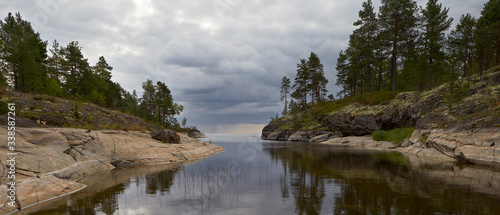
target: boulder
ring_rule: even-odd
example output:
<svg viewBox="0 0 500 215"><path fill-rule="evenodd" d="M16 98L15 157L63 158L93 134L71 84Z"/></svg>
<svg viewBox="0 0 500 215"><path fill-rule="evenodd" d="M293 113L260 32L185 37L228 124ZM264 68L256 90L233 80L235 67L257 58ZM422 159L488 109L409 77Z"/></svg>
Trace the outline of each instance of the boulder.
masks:
<svg viewBox="0 0 500 215"><path fill-rule="evenodd" d="M287 141L290 136L290 132L286 131L277 131L269 134L266 138L266 140L274 140L283 141ZM262 138L264 138L263 136Z"/></svg>
<svg viewBox="0 0 500 215"><path fill-rule="evenodd" d="M268 136L273 133L277 129L277 125L275 123L271 122L263 128L262 132L261 139L265 140L268 139Z"/></svg>
<svg viewBox="0 0 500 215"><path fill-rule="evenodd" d="M172 143L180 143L180 137L178 133L177 135L177 132L167 129L162 129L164 130L154 130L150 132L151 137L157 140L159 140L163 142Z"/></svg>
<svg viewBox="0 0 500 215"><path fill-rule="evenodd" d="M334 138L338 138L342 137L342 133L337 131L335 132L328 132L314 137L309 140L309 142L323 142L328 140L329 139Z"/></svg>
<svg viewBox="0 0 500 215"><path fill-rule="evenodd" d="M206 138L207 136L203 133L199 131L192 131L188 133L189 136L195 138Z"/></svg>
<svg viewBox="0 0 500 215"><path fill-rule="evenodd" d="M306 142L315 135L315 132L311 131L299 131L294 133L288 138L287 142L288 141L302 142Z"/></svg>

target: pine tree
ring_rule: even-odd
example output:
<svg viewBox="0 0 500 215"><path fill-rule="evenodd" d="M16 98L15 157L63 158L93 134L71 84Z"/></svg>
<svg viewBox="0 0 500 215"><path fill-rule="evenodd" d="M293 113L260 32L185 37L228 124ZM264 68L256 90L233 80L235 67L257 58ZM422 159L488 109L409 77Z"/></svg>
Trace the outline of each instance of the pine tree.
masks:
<svg viewBox="0 0 500 215"><path fill-rule="evenodd" d="M281 92L280 90L281 96L281 101L283 101L285 102L284 109L282 114L284 115L288 114L288 94L290 94L291 85L290 78L289 78L285 76L282 78L281 87Z"/></svg>
<svg viewBox="0 0 500 215"><path fill-rule="evenodd" d="M309 74L308 77L310 77L309 85L308 85L306 90L310 92L312 101L316 100L318 102L324 99L327 93L326 86L328 82L328 81L324 75L324 71L323 66L318 56L313 52L311 52L310 56L307 62L307 69Z"/></svg>
<svg viewBox="0 0 500 215"><path fill-rule="evenodd" d="M406 51L411 48L411 41L413 41L416 36L415 26L417 19L415 15L417 7L415 1L411 0L382 0L382 4L379 10L380 12L378 16L381 29L381 38L391 43L391 75L392 91L397 91L397 86L396 82L397 80L398 60L403 56L404 56Z"/></svg>
<svg viewBox="0 0 500 215"><path fill-rule="evenodd" d="M173 100L171 94L171 92L165 84L159 81L158 81L155 87L156 88L155 97L155 105L157 110L158 116L158 122L160 125L167 126L168 124L168 117L174 114L172 114Z"/></svg>
<svg viewBox="0 0 500 215"><path fill-rule="evenodd" d="M66 90L70 95L74 95L78 94L80 95L89 94L92 89L88 84L94 82L92 74L91 69L88 63L88 60L84 57L78 42L76 41L71 41L62 51L64 58L63 65L63 69L65 78L65 82L64 86Z"/></svg>
<svg viewBox="0 0 500 215"><path fill-rule="evenodd" d="M372 72L372 65L375 61L374 56L378 26L377 19L371 0L362 3L363 10L359 11L359 19L353 24L360 27L352 34L357 34L360 38L356 51L360 55L363 60L356 63L360 64L361 72L366 74L366 80L367 92L371 92Z"/></svg>
<svg viewBox="0 0 500 215"><path fill-rule="evenodd" d="M479 68L485 70L489 68L490 64L489 59L494 57L495 61L494 66L500 65L500 0L490 0L485 4L480 17L477 22L477 39L478 47L480 52L479 61L481 62L481 66L486 68Z"/></svg>
<svg viewBox="0 0 500 215"><path fill-rule="evenodd" d="M454 30L450 33L448 41L449 46L451 50L450 51L452 58L456 58L457 63L462 64L463 73L463 77L467 77L468 82L470 82L471 73L472 65L472 54L475 52L474 47L475 46L474 39L474 33L476 29L476 19L469 14L461 16L459 22Z"/></svg>
<svg viewBox="0 0 500 215"><path fill-rule="evenodd" d="M307 105L307 100L308 88L310 79L308 71L308 67L306 59L300 59L300 63L298 64L297 65L297 73L295 78L293 87L295 90L291 95L292 98L296 99L297 102L299 106L304 107Z"/></svg>
<svg viewBox="0 0 500 215"><path fill-rule="evenodd" d="M448 17L449 8L442 8L442 4L438 4L436 0L429 0L426 5L426 7L422 11L422 22L421 27L423 32L422 38L424 42L424 47L425 52L424 53L427 59L428 63L428 88L431 89L432 88L433 72L433 68L435 61L439 61L444 59L443 46L445 39L445 33L451 26L453 19Z"/></svg>
<svg viewBox="0 0 500 215"><path fill-rule="evenodd" d="M350 69L347 54L342 50L341 50L338 57L336 66L337 74L337 80L336 85L341 86L342 90L336 95L343 97L347 96L352 95L354 94L353 85L354 85L352 80L350 80L354 77L350 74Z"/></svg>
<svg viewBox="0 0 500 215"><path fill-rule="evenodd" d="M10 12L5 20L0 22L0 39L4 41L3 52L1 56L4 63L2 66L3 70L12 74L12 78L14 82L13 88L18 91L27 92L44 92L47 81L47 69L45 66L47 59L47 42L42 40L39 33L35 33L31 25L28 21L22 19L20 13L16 13L14 17Z"/></svg>
<svg viewBox="0 0 500 215"><path fill-rule="evenodd" d="M148 80L142 83L142 87L144 91L141 100L141 106L140 104L141 111L139 111L143 114L142 117L150 121L153 121L153 119L155 112L155 98L156 90L154 85L153 84L152 80Z"/></svg>

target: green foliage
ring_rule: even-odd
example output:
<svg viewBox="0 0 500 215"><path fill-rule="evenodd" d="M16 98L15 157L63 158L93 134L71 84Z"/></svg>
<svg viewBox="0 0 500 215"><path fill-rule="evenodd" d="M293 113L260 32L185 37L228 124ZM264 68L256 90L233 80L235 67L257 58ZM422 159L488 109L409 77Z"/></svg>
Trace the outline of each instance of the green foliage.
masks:
<svg viewBox="0 0 500 215"><path fill-rule="evenodd" d="M54 96L61 96L63 95L63 91L59 83L56 79L51 78L49 79L48 79L46 84L45 91L47 95Z"/></svg>
<svg viewBox="0 0 500 215"><path fill-rule="evenodd" d="M15 90L25 92L44 92L44 84L47 79L47 70L44 64L47 57L47 49L46 51L47 42L42 40L39 33L36 33L29 22L22 19L20 13L16 13L15 16L9 13L5 20L0 22L0 38L3 42L0 57L1 62L0 69L3 73L10 73L13 81L11 87Z"/></svg>
<svg viewBox="0 0 500 215"><path fill-rule="evenodd" d="M354 103L357 103L365 105L377 105L389 102L397 96L398 92L386 91L382 91L378 92L377 91L357 96L346 97L338 100L324 102L318 104L313 107L313 114L318 116L330 113L334 111L340 110L342 108Z"/></svg>
<svg viewBox="0 0 500 215"><path fill-rule="evenodd" d="M446 93L443 99L443 100L447 107L450 112L452 111L452 106L457 105L458 106L457 110L460 111L460 107L461 101L464 98L468 95L469 85L471 84L467 83L466 84L463 80L459 80L461 81L454 82L450 84L450 89L449 93Z"/></svg>
<svg viewBox="0 0 500 215"><path fill-rule="evenodd" d="M75 117L75 119L80 119L80 116L79 109L81 105L81 101L80 101L77 99L73 101L71 108L73 113L73 117Z"/></svg>
<svg viewBox="0 0 500 215"><path fill-rule="evenodd" d="M281 95L280 99L285 102L284 109L282 114L284 115L288 114L288 96L290 93L291 87L291 83L290 78L289 78L285 76L282 79L280 91Z"/></svg>
<svg viewBox="0 0 500 215"><path fill-rule="evenodd" d="M146 80L142 85L144 90L140 103L137 107L138 111L137 111L140 116L152 122L156 122L159 126L163 127L167 127L174 130L178 130L182 127L175 117L173 116L178 115L182 112L184 107L174 102L172 98L171 92L165 84L159 81L155 86L151 80ZM133 103L136 98L135 91L133 95L128 95L127 102Z"/></svg>
<svg viewBox="0 0 500 215"><path fill-rule="evenodd" d="M0 115L7 114L9 112L8 105L8 104L3 101L1 95L0 97Z"/></svg>
<svg viewBox="0 0 500 215"><path fill-rule="evenodd" d="M423 133L419 138L419 142L424 143L427 147L427 143L428 135L425 133Z"/></svg>
<svg viewBox="0 0 500 215"><path fill-rule="evenodd" d="M295 90L290 96L295 99L297 103L293 104L299 108L303 109L308 105L307 99L309 95L312 102L318 102L324 99L327 93L326 86L328 82L324 75L323 66L318 56L312 51L308 59L300 59L300 63L297 66L297 73L295 78L295 82L293 86Z"/></svg>
<svg viewBox="0 0 500 215"><path fill-rule="evenodd" d="M386 141L391 142L398 146L400 146L405 139L410 137L413 133L415 128L411 127L406 127L408 128L400 128L394 129L389 131L379 130L373 132L372 135L373 140L378 141Z"/></svg>
<svg viewBox="0 0 500 215"><path fill-rule="evenodd" d="M382 0L378 15L379 27L381 36L379 38L384 40L387 48L390 49L391 59L391 68L390 73L391 79L392 91L397 91L397 86L396 79L398 72L398 61L409 55L409 54L415 47L414 41L417 36L416 26L417 22L417 17L415 16L417 9L416 1L410 0Z"/></svg>

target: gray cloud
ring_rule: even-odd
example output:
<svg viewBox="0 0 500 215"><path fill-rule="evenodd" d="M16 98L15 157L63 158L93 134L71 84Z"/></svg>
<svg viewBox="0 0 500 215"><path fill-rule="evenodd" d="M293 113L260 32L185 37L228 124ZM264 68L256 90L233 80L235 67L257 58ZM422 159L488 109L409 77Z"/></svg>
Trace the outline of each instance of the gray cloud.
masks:
<svg viewBox="0 0 500 215"><path fill-rule="evenodd" d="M279 99L279 84L285 74L293 79L299 58L307 58L312 50L320 56L325 69L325 74L330 81L327 88L334 95L340 89L335 86L335 64L339 51L346 48L349 35L353 30L362 1L328 0L301 1L297 0L246 1L240 0L184 1L176 0L168 1L146 0L124 1L87 1L65 0L27 1L0 1L0 13L5 17L8 12L21 12L24 18L30 21L45 40L57 39L63 46L74 40L79 41L85 55L93 65L102 54L114 68L113 80L119 82L126 90L142 92L141 83L147 79L165 82L172 91L174 100L186 107L182 116L188 117L188 123L209 132L216 132L225 125L248 124L263 124L268 122L269 118L282 110L282 105ZM469 12L477 18L486 0L441 0L444 6L450 7L450 15L457 21L461 14ZM374 4L376 11L381 3L375 0ZM426 0L419 0L418 5L425 6Z"/></svg>

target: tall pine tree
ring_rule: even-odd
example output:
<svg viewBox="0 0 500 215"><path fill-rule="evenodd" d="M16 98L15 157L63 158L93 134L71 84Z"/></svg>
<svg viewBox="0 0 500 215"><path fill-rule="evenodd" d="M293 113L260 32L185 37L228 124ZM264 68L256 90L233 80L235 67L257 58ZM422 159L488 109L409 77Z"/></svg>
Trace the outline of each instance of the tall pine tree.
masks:
<svg viewBox="0 0 500 215"><path fill-rule="evenodd" d="M377 31L378 27L377 18L371 0L362 3L363 9L358 13L359 19L353 25L360 27L354 33L362 38L357 45L359 45L356 51L360 53L359 55L362 55L363 60L356 63L363 64L360 66L362 74L366 74L366 82L367 92L371 92L372 72L372 65L375 61L374 57L374 53L376 42Z"/></svg>
<svg viewBox="0 0 500 215"><path fill-rule="evenodd" d="M285 76L282 79L280 91L281 95L281 101L283 101L285 102L284 109L282 114L284 115L288 114L288 95L290 94L291 84L290 78L289 78Z"/></svg>
<svg viewBox="0 0 500 215"><path fill-rule="evenodd" d="M426 6L422 11L422 21L421 25L422 31L422 37L424 44L424 54L426 57L428 65L428 88L431 89L433 81L433 68L436 61L440 61L444 60L444 56L443 47L445 40L445 33L451 26L453 19L448 17L449 8L443 8L442 5L437 3L437 0L429 0L426 5Z"/></svg>
<svg viewBox="0 0 500 215"><path fill-rule="evenodd" d="M379 10L378 18L381 29L381 39L386 40L391 47L391 69L390 73L392 86L392 91L397 91L397 84L398 62L406 53L411 48L412 42L416 37L416 32L415 27L417 22L416 13L417 9L416 2L412 0L382 0L382 4Z"/></svg>

